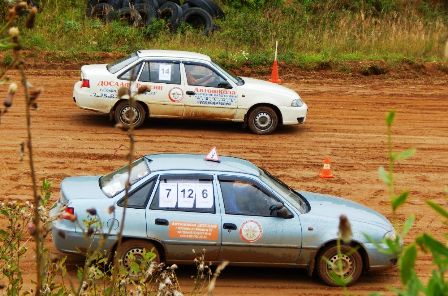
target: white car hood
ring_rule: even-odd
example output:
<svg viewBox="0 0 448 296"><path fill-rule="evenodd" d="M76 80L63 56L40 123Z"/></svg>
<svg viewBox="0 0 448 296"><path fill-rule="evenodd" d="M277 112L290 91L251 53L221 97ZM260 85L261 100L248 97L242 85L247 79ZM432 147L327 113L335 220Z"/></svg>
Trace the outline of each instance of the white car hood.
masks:
<svg viewBox="0 0 448 296"><path fill-rule="evenodd" d="M246 77L242 77L245 83L241 86L238 87L242 90L254 91L272 94L283 96L289 99L301 99L298 93L290 89L280 85L267 81L251 78Z"/></svg>

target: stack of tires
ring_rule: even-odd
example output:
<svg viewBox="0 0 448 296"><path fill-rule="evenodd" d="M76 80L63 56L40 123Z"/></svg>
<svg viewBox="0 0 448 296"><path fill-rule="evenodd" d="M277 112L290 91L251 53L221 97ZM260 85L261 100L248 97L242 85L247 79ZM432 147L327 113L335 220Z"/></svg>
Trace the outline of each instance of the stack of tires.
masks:
<svg viewBox="0 0 448 296"><path fill-rule="evenodd" d="M105 21L120 20L126 20L130 25L137 26L147 26L157 18L165 20L172 31L176 30L182 22L186 23L197 29L201 29L206 36L218 28L214 23L214 18L224 18L224 13L220 7L212 0L186 0L181 4L179 0L87 0L86 16L91 17L95 17Z"/></svg>

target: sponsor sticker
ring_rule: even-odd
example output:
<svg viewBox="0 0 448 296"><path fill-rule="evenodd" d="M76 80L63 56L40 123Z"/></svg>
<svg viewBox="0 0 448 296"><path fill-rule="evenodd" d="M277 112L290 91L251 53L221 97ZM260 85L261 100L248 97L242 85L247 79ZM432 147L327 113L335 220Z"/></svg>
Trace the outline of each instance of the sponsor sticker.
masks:
<svg viewBox="0 0 448 296"><path fill-rule="evenodd" d="M236 91L232 90L222 89L216 89L204 88L196 87L194 91L195 91L195 96L197 103L202 105L223 106L230 106L235 105L238 97Z"/></svg>
<svg viewBox="0 0 448 296"><path fill-rule="evenodd" d="M169 99L173 102L180 102L183 98L183 93L182 89L178 88L179 87L175 87L171 89L168 94Z"/></svg>
<svg viewBox="0 0 448 296"><path fill-rule="evenodd" d="M188 222L170 221L169 228L169 237L172 238L182 239L201 240L207 240L214 241L218 240L218 224L212 224L196 223Z"/></svg>
<svg viewBox="0 0 448 296"><path fill-rule="evenodd" d="M261 224L256 221L252 220L248 220L243 223L240 228L240 236L242 240L251 243L255 242L261 239L263 234L263 232Z"/></svg>

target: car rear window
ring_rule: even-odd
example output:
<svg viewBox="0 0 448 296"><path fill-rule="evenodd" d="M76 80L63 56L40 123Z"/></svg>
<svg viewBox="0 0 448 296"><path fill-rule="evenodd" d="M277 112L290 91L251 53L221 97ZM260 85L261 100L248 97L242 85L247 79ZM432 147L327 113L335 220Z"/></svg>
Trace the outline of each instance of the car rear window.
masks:
<svg viewBox="0 0 448 296"><path fill-rule="evenodd" d="M107 65L107 70L113 74L117 73L119 71L125 67L129 65L138 59L138 57L137 53L132 53L132 54L126 57L114 62Z"/></svg>
<svg viewBox="0 0 448 296"><path fill-rule="evenodd" d="M125 185L127 181L128 177L128 166L125 166L109 174L102 176L99 181L101 189L108 197L112 197L125 189ZM134 184L141 179L150 174L150 170L144 158L140 158L133 163L132 166L130 180L129 179L130 185Z"/></svg>

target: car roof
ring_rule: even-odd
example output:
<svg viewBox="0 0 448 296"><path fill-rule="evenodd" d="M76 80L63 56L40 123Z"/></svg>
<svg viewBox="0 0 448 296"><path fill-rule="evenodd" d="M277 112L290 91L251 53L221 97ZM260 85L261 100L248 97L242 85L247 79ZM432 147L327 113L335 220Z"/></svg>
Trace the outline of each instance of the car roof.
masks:
<svg viewBox="0 0 448 296"><path fill-rule="evenodd" d="M138 50L137 53L139 57L153 57L174 58L196 59L208 61L211 61L210 57L206 55L198 53L185 51L165 50Z"/></svg>
<svg viewBox="0 0 448 296"><path fill-rule="evenodd" d="M239 173L244 173L259 176L260 172L258 167L252 163L246 160L234 157L223 156L219 156L220 162L209 161L205 160L205 155L197 154L172 154L167 153L163 154L156 154L146 155L145 158L151 161L150 166L151 171L183 170L196 171L226 172Z"/></svg>

